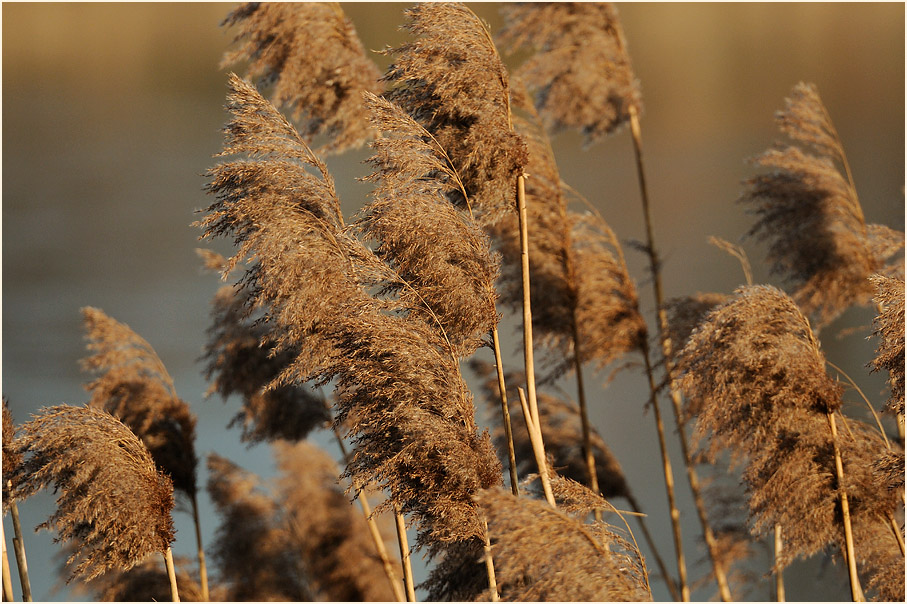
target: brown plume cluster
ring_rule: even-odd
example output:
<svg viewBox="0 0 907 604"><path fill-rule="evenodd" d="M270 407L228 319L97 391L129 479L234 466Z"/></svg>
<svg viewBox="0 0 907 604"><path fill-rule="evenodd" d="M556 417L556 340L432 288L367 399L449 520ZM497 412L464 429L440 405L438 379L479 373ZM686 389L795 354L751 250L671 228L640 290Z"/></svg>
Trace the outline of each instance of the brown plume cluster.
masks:
<svg viewBox="0 0 907 604"><path fill-rule="evenodd" d="M498 35L501 45L511 53L530 49L533 53L514 74L524 80L533 95L535 104L549 130L577 129L582 132L588 145L598 141L627 123L631 106L641 109L641 93L627 53L616 8L610 3L583 3L565 2L533 3L507 3L502 10L506 25Z"/></svg>
<svg viewBox="0 0 907 604"><path fill-rule="evenodd" d="M583 441L580 413L576 404L541 391L538 395L540 424L545 440L545 449L550 458L550 466L561 476L579 483L588 482L588 472L582 448ZM620 464L594 426L591 432L591 441L600 491L603 498L626 497L630 492ZM494 426L493 439L501 459L507 459L507 443L499 412L500 402L497 379L494 368L490 364L474 359L469 365L483 381L483 390ZM518 428L513 430L513 442L519 476L525 478L536 472L537 468L527 430L518 426L522 422L514 419ZM523 372L507 372L504 377L508 387L507 395L511 418L520 418L522 413L516 388L526 380Z"/></svg>
<svg viewBox="0 0 907 604"><path fill-rule="evenodd" d="M172 379L151 345L128 326L108 316L98 308L85 307L82 311L89 351L94 354L82 360L82 369L99 376L85 387L92 394L89 405L103 409L118 418L137 435L148 449L158 467L170 477L176 490L193 497L197 491L196 476L197 459L194 448L196 419L186 402L177 397Z"/></svg>
<svg viewBox="0 0 907 604"><path fill-rule="evenodd" d="M843 147L828 113L814 85L799 83L786 100L786 107L775 116L779 127L795 144L786 146L779 144L754 159L754 164L770 171L747 180L738 202L745 204L759 218L748 234L769 243L767 258L773 273L779 275L791 285L793 298L808 315L817 317L817 326L827 324L852 305L868 303L873 292L869 276L878 272L899 273L903 278L903 266L886 265L886 261L904 246L904 234L881 225L867 224L850 173Z"/></svg>
<svg viewBox="0 0 907 604"><path fill-rule="evenodd" d="M57 494L57 510L39 527L57 531L56 541L73 543L76 550L67 562L73 564L73 576L88 581L112 569L127 570L151 554L166 552L174 538L171 514L174 503L172 481L157 470L148 450L131 430L109 413L95 408L62 405L44 409L37 417L21 426L20 434L15 444L15 452L24 458L15 475L15 498L24 499L44 488L52 487Z"/></svg>
<svg viewBox="0 0 907 604"><path fill-rule="evenodd" d="M171 595L167 570L159 556L152 556L126 571L112 571L102 575L88 584L80 584L74 589L78 593L84 593L94 601L111 602L161 602L170 601ZM205 602L197 580L186 568L191 564L187 559L175 556L176 572L180 601L185 602ZM221 590L216 590L209 595L211 601L226 601Z"/></svg>
<svg viewBox="0 0 907 604"><path fill-rule="evenodd" d="M246 61L249 78L259 87L272 86L272 103L287 108L302 125L302 134L308 138L323 134L329 139L323 151L339 152L361 145L372 136L361 95L363 91L380 92L380 70L366 54L352 23L343 12L339 3L266 3L250 2L241 5L228 15L223 24L237 29L234 41L238 47L224 55L222 67Z"/></svg>
<svg viewBox="0 0 907 604"><path fill-rule="evenodd" d="M448 154L461 177L477 220L484 224L492 224L516 208L516 180L526 162L526 149L522 138L513 132L510 105L511 93L508 72L497 51L487 27L465 4L425 2L406 10L408 21L405 27L416 39L388 51L394 61L383 76L389 88L384 97L401 107L435 137ZM466 201L462 196L454 195L455 201L462 206Z"/></svg>
<svg viewBox="0 0 907 604"><path fill-rule="evenodd" d="M379 258L344 224L330 174L288 122L252 86L233 75L229 105L234 117L228 126L224 155L236 154L249 156L212 168L209 190L217 199L202 222L206 237L231 235L239 247L228 268L249 257L252 265L241 281L250 292L250 304L268 308L268 317L274 327L269 337L278 352L292 349L296 355L280 377L289 381L334 380L336 395L336 425L348 431L356 447L346 472L357 484L374 484L388 489L392 500L406 513L412 513L421 531L418 543L431 544L441 552L448 542L478 540L484 532L471 497L474 492L501 483L500 467L487 434L480 434L475 423L471 396L461 376L453 349L436 322L425 322L425 313L412 313L406 303L382 293L402 282L389 258Z"/></svg>
<svg viewBox="0 0 907 604"><path fill-rule="evenodd" d="M224 286L218 290L212 302L212 324L208 330L208 341L205 348L205 376L211 383L207 395L217 393L225 399L234 393L242 396L242 409L231 421L229 426L239 425L242 430L242 440L251 443L281 439L292 441L303 439L313 430L325 425L331 420L326 402L307 387L290 384L274 385L275 381L293 358L291 350L272 354L267 341L269 330L262 317L248 314L244 297L231 286Z"/></svg>
<svg viewBox="0 0 907 604"><path fill-rule="evenodd" d="M886 454L885 444L877 432L848 419L846 431L833 441L827 416L840 410L843 390L826 372L824 356L806 318L788 295L770 286L741 287L730 300L712 310L690 338L680 356L681 386L698 413L694 434L705 440L704 455L712 460L723 451L729 451L732 460L746 465L742 475L748 487L748 500L753 533L761 536L780 524L784 538L784 551L776 562L781 569L797 557L811 555L831 545L844 546L838 493L847 492L854 528L857 556L868 558L861 571L875 578L873 584L883 591L892 587L879 578L877 571L888 572L887 565L904 563L890 525L885 543L871 544L862 537L864 531L883 530L887 516L896 514L898 498L871 472L875 461ZM836 480L835 444L843 460L844 482ZM883 552L861 553L878 545Z"/></svg>
<svg viewBox="0 0 907 604"><path fill-rule="evenodd" d="M225 459L212 454L207 461L211 472L208 488L223 518L213 549L227 585L227 600L266 600L387 601L395 598L374 545L368 538L364 520L351 505L338 481L340 470L323 450L306 442L292 444L279 440L273 446L279 474L274 484L267 484Z"/></svg>
<svg viewBox="0 0 907 604"><path fill-rule="evenodd" d="M11 493L11 489L8 481L12 480L16 474L18 466L22 464L22 459L21 455L17 453L15 446L16 436L16 428L9 409L7 399L3 397L2 404L2 507L5 514Z"/></svg>

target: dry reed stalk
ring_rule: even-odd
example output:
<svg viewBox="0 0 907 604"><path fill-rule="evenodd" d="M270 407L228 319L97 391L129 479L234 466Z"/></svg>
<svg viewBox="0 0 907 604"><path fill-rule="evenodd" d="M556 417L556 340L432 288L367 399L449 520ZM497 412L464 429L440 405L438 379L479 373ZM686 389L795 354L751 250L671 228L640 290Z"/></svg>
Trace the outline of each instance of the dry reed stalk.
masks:
<svg viewBox="0 0 907 604"><path fill-rule="evenodd" d="M773 551L773 559L777 561L780 557L783 550L782 528L780 524L776 524L774 528ZM775 574L775 601L780 602L786 602L783 577L783 570L778 570Z"/></svg>
<svg viewBox="0 0 907 604"><path fill-rule="evenodd" d="M60 406L48 408L22 427L22 433L16 442L16 450L25 457L16 475L14 497L23 498L51 485L58 493L56 510L39 528L56 529L56 541L71 542L76 549L68 562L76 562L70 580L76 576L88 581L112 569L128 570L150 553L165 553L173 539L173 526L170 514L173 507L173 486L169 478L157 470L150 454L140 440L123 424L108 413L91 407Z"/></svg>
<svg viewBox="0 0 907 604"><path fill-rule="evenodd" d="M247 62L247 77L252 79L258 87L272 86L272 102L291 111L306 139L322 134L330 138L320 152L338 152L361 146L372 135L361 96L362 91L381 92L380 71L366 53L352 23L345 15L339 3L244 3L228 15L222 25L238 28L234 41L238 48L225 54L221 67Z"/></svg>
<svg viewBox="0 0 907 604"><path fill-rule="evenodd" d="M0 539L2 539L2 571L3 593L3 597L5 601L13 601L12 582L9 562L7 553L7 549L5 539L5 531L0 522Z"/></svg>
<svg viewBox="0 0 907 604"><path fill-rule="evenodd" d="M417 546L427 546L432 557L462 542L481 552L481 525L470 493L501 483L500 469L487 435L477 433L472 402L449 343L435 321L428 322L411 307L381 292L402 282L400 275L368 249L344 224L334 186L326 168L287 121L248 84L233 75L229 106L233 114L223 155L248 155L250 159L228 162L212 169L209 190L218 197L201 223L207 236L232 235L240 245L227 269L248 257L253 263L242 282L251 288L254 307L267 306L273 329L269 338L277 350L292 350L295 356L278 379L296 383L313 379L326 383L335 379L338 412L334 423L348 432L358 444L345 474L357 484L385 487L404 513L411 514L420 530ZM440 580L433 583L440 591L451 587Z"/></svg>
<svg viewBox="0 0 907 604"><path fill-rule="evenodd" d="M203 595L207 598L208 588L207 572L197 507L197 459L194 448L196 418L185 401L178 398L171 376L151 345L127 325L117 321L96 308L86 307L82 311L89 351L94 354L81 360L82 369L98 376L85 387L93 396L88 404L105 410L119 419L137 435L148 449L158 468L170 476L176 491L184 494L190 501L196 537L198 563Z"/></svg>
<svg viewBox="0 0 907 604"><path fill-rule="evenodd" d="M415 591L411 561L411 553L407 537L405 520L399 509L395 508L394 512L397 540L400 553L405 585L407 602L416 602Z"/></svg>
<svg viewBox="0 0 907 604"><path fill-rule="evenodd" d="M767 258L773 273L782 277L792 288L792 296L808 315L814 317L817 327L825 326L851 305L869 303L874 288L867 277L879 272L903 277L903 267L886 261L904 246L904 234L884 226L866 223L841 141L814 85L799 83L785 100L785 109L775 114L779 129L790 137L795 144L785 146L780 143L752 160L755 165L771 170L747 180L738 201L747 205L759 219L747 234L769 244Z"/></svg>

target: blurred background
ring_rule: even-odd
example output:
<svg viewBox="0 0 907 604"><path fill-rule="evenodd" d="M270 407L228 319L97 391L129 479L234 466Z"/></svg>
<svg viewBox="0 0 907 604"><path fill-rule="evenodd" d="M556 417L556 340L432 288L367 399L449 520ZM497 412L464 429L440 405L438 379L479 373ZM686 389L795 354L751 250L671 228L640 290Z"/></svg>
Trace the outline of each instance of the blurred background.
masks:
<svg viewBox="0 0 907 604"><path fill-rule="evenodd" d="M2 4L2 388L17 424L44 406L87 402L78 360L86 355L79 308L95 305L151 342L198 418L198 457L214 451L265 477L274 473L268 446L246 447L227 425L240 403L203 397L207 387L198 360L204 347L210 301L220 282L200 269L195 212L207 206L204 173L221 147L227 70L218 65L233 36L218 25L234 5L210 3L134 4ZM664 286L668 297L704 292L730 292L744 281L737 261L706 243L710 234L737 242L752 222L735 203L741 180L754 172L745 162L780 138L772 117L797 81L815 82L841 136L868 222L904 229L904 7L903 3L643 4L618 4L645 104L642 127L656 242L664 258ZM604 389L604 375L589 379L593 422L621 462L634 492L645 507L663 555L672 564L670 529L653 420L643 409L647 394L644 376L629 370ZM594 202L624 242L645 238L630 137L625 131L584 152L578 135L569 132L554 139L562 177ZM877 342L868 339L873 311L856 308L822 333L827 358L848 371L878 408L882 405L885 376L867 373ZM35 601L80 599L58 579L51 533L31 531L52 513L54 497L46 492L20 505ZM403 42L401 3L344 3L367 48L376 50ZM786 575L790 600L837 600L849 595L841 569L815 560L796 564ZM690 575L695 579L707 573L699 532L676 444L672 446ZM354 179L368 174L365 151L327 158L349 215L362 205L368 188ZM626 247L626 254L647 313L654 305L644 256ZM191 516L176 512L176 555L195 555ZM764 248L746 242L756 282L777 284L763 267ZM201 502L205 543L211 544L218 519L206 495ZM520 363L520 339L511 320L501 331L513 363ZM496 3L471 5L496 31L500 23ZM768 580L748 597L770 600ZM693 598L710 599L714 590L707 584ZM666 599L667 591L655 584L655 599ZM858 331L840 339L834 335L851 327ZM203 461L199 469L200 485L207 479ZM763 558L755 577L769 569ZM231 253L222 241L214 249ZM374 55L383 69L388 59Z"/></svg>

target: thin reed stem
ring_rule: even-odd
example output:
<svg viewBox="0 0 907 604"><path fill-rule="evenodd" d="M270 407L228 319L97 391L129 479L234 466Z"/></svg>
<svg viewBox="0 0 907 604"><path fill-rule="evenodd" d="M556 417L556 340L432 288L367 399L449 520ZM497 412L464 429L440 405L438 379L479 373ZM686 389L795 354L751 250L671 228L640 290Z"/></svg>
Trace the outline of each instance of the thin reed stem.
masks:
<svg viewBox="0 0 907 604"><path fill-rule="evenodd" d="M416 602L410 555L404 518L398 507L395 504L395 517L398 541L400 552L406 590L407 602Z"/></svg>
<svg viewBox="0 0 907 604"><path fill-rule="evenodd" d="M507 398L505 380L503 371L499 337L496 325L492 330L492 335L495 360L495 364L502 407L502 414L506 439L507 441L509 467L511 486L511 490L514 496L519 496L518 478L513 440L509 406Z"/></svg>
<svg viewBox="0 0 907 604"><path fill-rule="evenodd" d="M657 548L654 540L647 527L645 515L642 511L641 507L633 495L629 493L625 496L634 512L638 515L638 521L644 537L650 549L662 576L673 600L680 600L680 594L674 581L667 568L666 564L662 558Z"/></svg>
<svg viewBox="0 0 907 604"><path fill-rule="evenodd" d="M9 505L14 531L13 543L22 592L22 599L26 602L32 602L32 597L26 555L17 505L15 501L10 501ZM8 483L11 489L11 480Z"/></svg>
<svg viewBox="0 0 907 604"><path fill-rule="evenodd" d="M497 585L491 547L490 538L488 531L487 519L483 518L484 538L484 559L488 576L490 596L492 602L496 602L500 601Z"/></svg>
<svg viewBox="0 0 907 604"><path fill-rule="evenodd" d="M376 521L373 517L370 504L364 491L357 482L353 481L353 486L355 490L368 526L370 534L380 557L386 574L390 582L398 602L405 602L406 598L392 564ZM341 450L345 463L349 464L349 456L344 443L338 432L334 428L333 433ZM323 398L326 408L328 405L327 400Z"/></svg>
<svg viewBox="0 0 907 604"><path fill-rule="evenodd" d="M887 450L892 450L884 429L882 425L880 417L868 399L860 388L852 378L842 369L830 361L826 359L826 363L834 369L848 381L862 398L874 418Z"/></svg>
<svg viewBox="0 0 907 604"><path fill-rule="evenodd" d="M556 508L556 504L550 482L549 472L543 444L541 431L537 420L533 419L532 410L527 401L525 392L522 388L518 388L518 392L531 443L538 468L539 474L546 500L552 507Z"/></svg>
<svg viewBox="0 0 907 604"><path fill-rule="evenodd" d="M524 359L529 407L532 419L537 427L539 424L539 418L536 391L532 329L529 246L528 233L528 224L525 189L525 175L520 174L517 181L517 195L520 235L523 305Z"/></svg>
<svg viewBox="0 0 907 604"><path fill-rule="evenodd" d="M637 109L632 104L629 110L632 138L634 147L646 232L646 251L649 257L658 319L657 325L664 358L665 369L670 385L670 396L673 406L677 430L693 498L713 567L714 573L722 601L734 601L731 595L725 570L721 564L717 548L717 541L710 526L698 479L689 450L681 408L680 394L673 382L673 368L671 343L667 336L668 325L661 280L661 264L655 247L650 208L642 155L641 131ZM687 585L685 602L689 597L689 589ZM681 589L683 593L685 581L681 580ZM679 533L679 525L675 532Z"/></svg>
<svg viewBox="0 0 907 604"><path fill-rule="evenodd" d="M785 602L785 594L783 578L783 569L778 567L775 573L775 601L780 602ZM773 553L776 564L782 553L783 544L782 537L782 528L780 524L775 524L774 531L774 540Z"/></svg>
<svg viewBox="0 0 907 604"><path fill-rule="evenodd" d="M202 539L198 509L197 496L194 491L191 496L192 513L194 522L197 546L197 556L199 567L200 586L202 591L202 597L205 602L210 600L208 584L208 580L206 563Z"/></svg>
<svg viewBox="0 0 907 604"><path fill-rule="evenodd" d="M7 550L5 540L5 532L3 529L2 522L0 522L0 539L2 539L2 570L3 592L3 597L5 601L13 601L12 583L11 574Z"/></svg>
<svg viewBox="0 0 907 604"><path fill-rule="evenodd" d="M180 597L179 597L177 581L173 559L172 550L169 546L163 554L169 578L171 591L172 602L180 602Z"/></svg>
<svg viewBox="0 0 907 604"><path fill-rule="evenodd" d="M851 522L847 493L844 489L844 478L843 465L837 440L838 435L834 413L827 413L834 448L835 464L838 483L841 489L840 497L845 536L846 555L852 598L856 602L865 601L857 571Z"/></svg>

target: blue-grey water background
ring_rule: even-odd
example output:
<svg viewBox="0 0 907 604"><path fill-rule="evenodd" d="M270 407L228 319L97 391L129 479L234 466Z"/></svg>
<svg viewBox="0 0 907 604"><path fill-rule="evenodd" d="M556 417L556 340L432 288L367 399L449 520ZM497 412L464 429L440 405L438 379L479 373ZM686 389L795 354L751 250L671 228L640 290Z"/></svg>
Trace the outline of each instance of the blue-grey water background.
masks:
<svg viewBox="0 0 907 604"><path fill-rule="evenodd" d="M240 406L236 400L207 399L200 362L211 298L220 283L202 270L195 251L199 231L190 226L206 203L203 174L220 148L227 71L218 65L233 36L217 25L232 7L228 4L3 4L2 103L2 390L18 423L44 406L87 401L78 362L85 354L79 308L90 305L129 325L153 345L198 418L198 456L215 452L265 476L274 474L268 446L246 447L226 425ZM815 82L845 144L867 220L900 229L904 226L904 4L630 4L619 5L632 58L644 95L643 138L658 247L663 255L666 296L731 291L744 280L737 261L706 243L710 234L737 241L752 221L734 201L751 169L743 162L779 138L772 117L796 82ZM642 410L647 397L643 375L631 369L603 389L605 374L589 379L593 422L620 460L670 566L673 559L666 501L652 417ZM645 237L631 143L626 131L584 152L578 134L556 136L555 150L563 177L593 202L625 242ZM865 367L875 348L867 327L874 313L857 308L822 333L828 359L847 370L878 407L883 400L884 376L870 374ZM51 533L31 531L52 512L54 497L46 492L20 504L35 600L85 599L59 582ZM367 48L377 50L403 41L401 4L344 4ZM848 591L841 569L811 561L794 565L787 574L790 600L844 599ZM364 151L327 159L349 216L361 206L369 187L354 180L368 173ZM708 571L677 445L672 446L688 560L694 580ZM625 248L646 311L652 313L652 295L642 254ZM176 511L176 554L193 557L195 547L190 515ZM764 249L750 241L745 244L758 283L776 283L762 263ZM205 495L201 503L205 543L212 543L219 518ZM503 329L511 367L521 362L515 321ZM472 5L495 29L500 25L496 4ZM715 591L707 581L693 598L709 599ZM766 582L751 598L770 599L770 582ZM833 335L852 326L863 329L839 340ZM665 599L668 593L656 582L655 599ZM218 241L214 249L227 254L230 246ZM202 462L198 476L203 485L207 474ZM329 447L330 440L323 434L314 438ZM764 557L755 574L767 571Z"/></svg>

